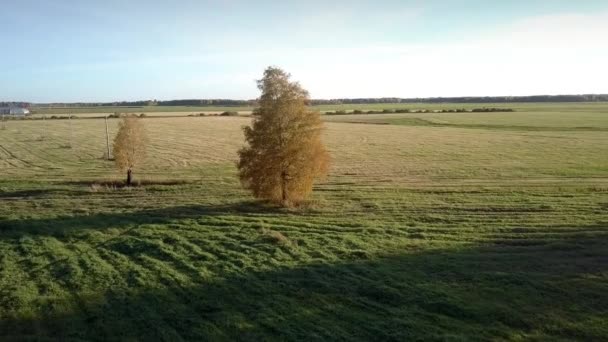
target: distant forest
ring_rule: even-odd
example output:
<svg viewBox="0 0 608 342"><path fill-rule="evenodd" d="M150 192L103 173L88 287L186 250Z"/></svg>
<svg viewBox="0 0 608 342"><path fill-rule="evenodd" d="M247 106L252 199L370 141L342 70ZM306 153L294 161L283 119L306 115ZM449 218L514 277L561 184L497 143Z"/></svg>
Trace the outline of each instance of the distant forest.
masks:
<svg viewBox="0 0 608 342"><path fill-rule="evenodd" d="M504 96L482 97L445 97L423 98L397 98L393 97L381 98L328 99L312 99L310 105L362 104L399 103L494 103L561 102L595 102L608 101L608 94L589 94L587 95L547 95L525 96ZM20 102L15 104L26 107L30 106L47 107L85 107L108 106L138 107L145 106L247 106L255 106L256 100L207 99L183 99L179 100L158 101L154 100L138 101L128 101L97 103L41 103L37 104ZM0 106L4 105L8 105L8 103L0 103Z"/></svg>

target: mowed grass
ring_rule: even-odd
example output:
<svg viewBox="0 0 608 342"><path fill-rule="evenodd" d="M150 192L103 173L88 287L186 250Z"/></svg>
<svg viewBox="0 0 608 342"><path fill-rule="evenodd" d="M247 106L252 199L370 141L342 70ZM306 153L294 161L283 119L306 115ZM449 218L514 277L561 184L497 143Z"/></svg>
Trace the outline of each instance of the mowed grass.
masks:
<svg viewBox="0 0 608 342"><path fill-rule="evenodd" d="M608 130L608 107L594 103L581 104L562 104L562 108L557 108L552 104L540 104L536 106L521 104L517 104L511 107L497 104L496 107L514 108L517 112L507 113L502 112L484 113L480 112L474 113L421 113L356 115L352 114L342 115L326 115L326 120L334 122L357 122L383 124L393 124L415 126L438 126L458 128L474 128L504 130L569 131L578 130L601 131ZM483 107L466 105L467 109ZM456 109L461 107L453 106L443 109Z"/></svg>
<svg viewBox="0 0 608 342"><path fill-rule="evenodd" d="M311 202L299 209L280 209L254 201L236 180L236 151L243 143L240 127L249 123L249 118L145 118L151 142L145 167L135 174L142 185L128 189L116 185L124 176L114 171L111 163L102 159L105 149L104 120L76 120L68 121L10 121L0 137L0 340L411 340L603 340L608 334L608 135L604 130L608 117L593 113L591 121L581 119L581 113L563 108L553 121L549 114L537 114L497 113L475 116L465 113L431 118L450 120L456 124L478 124L484 127L328 122L324 136L334 159L330 177L317 185ZM118 120L110 120L110 132L115 133ZM499 126L545 127L537 130ZM360 122L374 115L347 119Z"/></svg>

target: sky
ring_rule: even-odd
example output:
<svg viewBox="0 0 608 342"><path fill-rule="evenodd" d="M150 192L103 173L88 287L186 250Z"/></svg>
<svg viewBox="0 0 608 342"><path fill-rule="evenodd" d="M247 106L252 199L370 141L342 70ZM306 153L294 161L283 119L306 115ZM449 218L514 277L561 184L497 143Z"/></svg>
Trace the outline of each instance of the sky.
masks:
<svg viewBox="0 0 608 342"><path fill-rule="evenodd" d="M456 0L433 1L383 0L368 1L316 0L251 1L247 0L1 0L2 23L0 30L0 101L55 102L102 102L156 99L161 100L195 98L253 99L260 95L255 83L267 66L279 66L309 90L312 98L500 96L608 93L608 0L504 0L500 1Z"/></svg>

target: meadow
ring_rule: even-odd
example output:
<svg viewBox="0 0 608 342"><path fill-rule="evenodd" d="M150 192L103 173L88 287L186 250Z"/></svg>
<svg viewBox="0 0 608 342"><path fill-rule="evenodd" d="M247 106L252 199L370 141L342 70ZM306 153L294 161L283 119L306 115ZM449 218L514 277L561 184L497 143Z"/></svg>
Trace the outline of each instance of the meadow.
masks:
<svg viewBox="0 0 608 342"><path fill-rule="evenodd" d="M246 117L181 117L144 119L150 140L149 155L144 166L133 174L140 185L128 189L119 185L123 178L106 159L104 119L8 121L0 136L0 340L164 340L552 340L604 340L608 335L608 105L599 103L507 105L516 113L429 113L326 116L325 140L334 160L329 177L316 185L312 200L301 208L281 209L253 200L236 180L236 152L243 144L241 127L251 121ZM445 108L478 108L478 104L457 104ZM110 134L115 133L118 119L110 119Z"/></svg>

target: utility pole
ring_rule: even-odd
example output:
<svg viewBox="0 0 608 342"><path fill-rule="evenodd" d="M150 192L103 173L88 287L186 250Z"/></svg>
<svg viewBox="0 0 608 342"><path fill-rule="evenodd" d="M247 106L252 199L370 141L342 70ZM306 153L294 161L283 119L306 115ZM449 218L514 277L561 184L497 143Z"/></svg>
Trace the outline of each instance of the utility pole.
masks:
<svg viewBox="0 0 608 342"><path fill-rule="evenodd" d="M107 160L110 160L110 152L109 139L108 124L107 119L107 115L103 118L105 118L105 128L106 136L107 154Z"/></svg>
<svg viewBox="0 0 608 342"><path fill-rule="evenodd" d="M6 125L5 121L4 112L2 115L2 130L5 130L6 129Z"/></svg>
<svg viewBox="0 0 608 342"><path fill-rule="evenodd" d="M73 135L72 130L73 132L72 125L71 116L72 115L68 116L69 126L69 147L72 148L73 148L72 142L73 140Z"/></svg>

